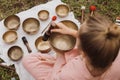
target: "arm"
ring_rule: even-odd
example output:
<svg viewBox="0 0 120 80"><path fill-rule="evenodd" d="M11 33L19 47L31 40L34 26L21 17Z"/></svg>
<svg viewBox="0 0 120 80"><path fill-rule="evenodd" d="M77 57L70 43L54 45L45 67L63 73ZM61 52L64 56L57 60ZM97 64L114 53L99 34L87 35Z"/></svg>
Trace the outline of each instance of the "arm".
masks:
<svg viewBox="0 0 120 80"><path fill-rule="evenodd" d="M52 26L56 26L57 28L50 30L53 32L57 32L62 34L66 34L74 36L76 39L78 34L78 31L75 30L68 27L62 23L61 22L57 23L52 22ZM70 50L72 51L65 52L61 52L53 48L54 50L57 54L57 56L59 56L63 55L66 61L67 60L68 61L69 60L76 56L77 56L78 52L78 50L76 49Z"/></svg>

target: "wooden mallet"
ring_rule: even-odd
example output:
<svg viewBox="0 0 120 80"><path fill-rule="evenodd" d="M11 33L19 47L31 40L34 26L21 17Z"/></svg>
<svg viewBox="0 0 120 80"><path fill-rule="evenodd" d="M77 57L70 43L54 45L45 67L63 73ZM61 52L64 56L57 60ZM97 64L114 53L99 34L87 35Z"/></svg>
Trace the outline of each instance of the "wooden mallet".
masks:
<svg viewBox="0 0 120 80"><path fill-rule="evenodd" d="M33 51L31 49L25 36L23 36L22 39L23 42L27 48L28 52L31 53Z"/></svg>
<svg viewBox="0 0 120 80"><path fill-rule="evenodd" d="M81 23L85 22L84 21L84 18L85 6L81 6L81 12L82 10L81 15Z"/></svg>
<svg viewBox="0 0 120 80"><path fill-rule="evenodd" d="M90 9L90 15L93 16L96 9L96 6L92 5L91 5L89 9Z"/></svg>

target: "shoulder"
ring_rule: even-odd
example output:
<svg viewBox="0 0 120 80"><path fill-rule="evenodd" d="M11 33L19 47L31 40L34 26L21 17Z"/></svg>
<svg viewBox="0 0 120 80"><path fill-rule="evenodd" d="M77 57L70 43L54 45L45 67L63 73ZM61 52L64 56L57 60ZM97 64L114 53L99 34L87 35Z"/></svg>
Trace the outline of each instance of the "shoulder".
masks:
<svg viewBox="0 0 120 80"><path fill-rule="evenodd" d="M118 53L118 54L114 62L113 63L115 64L120 63L120 49Z"/></svg>
<svg viewBox="0 0 120 80"><path fill-rule="evenodd" d="M118 69L117 67L120 67L120 50L116 58L112 64L112 67L115 68L116 67Z"/></svg>
<svg viewBox="0 0 120 80"><path fill-rule="evenodd" d="M80 56L78 56L76 57L68 62L69 63L65 64L61 71L60 76L61 80L81 80L79 79L84 80L87 74L87 77L89 75L87 71L86 70L85 64L83 60L82 60ZM64 78L66 79L63 79Z"/></svg>
<svg viewBox="0 0 120 80"><path fill-rule="evenodd" d="M76 48L72 49L72 50L65 53L65 57L66 61L67 62L73 59L78 56L79 56L79 52L77 48Z"/></svg>
<svg viewBox="0 0 120 80"><path fill-rule="evenodd" d="M120 50L119 53L115 60L112 64L110 68L109 68L105 77L110 80L120 80L120 68L119 70L120 66Z"/></svg>

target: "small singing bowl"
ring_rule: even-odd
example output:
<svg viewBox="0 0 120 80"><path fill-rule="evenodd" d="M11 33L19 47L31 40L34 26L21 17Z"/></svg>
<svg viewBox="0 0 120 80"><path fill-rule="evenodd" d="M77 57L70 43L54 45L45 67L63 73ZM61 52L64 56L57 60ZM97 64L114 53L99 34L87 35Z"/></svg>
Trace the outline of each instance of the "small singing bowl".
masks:
<svg viewBox="0 0 120 80"><path fill-rule="evenodd" d="M42 53L49 53L47 52L51 51L51 47L49 43L49 41L44 41L42 40L42 36L41 36L37 38L35 42L35 45L38 51L40 51Z"/></svg>
<svg viewBox="0 0 120 80"><path fill-rule="evenodd" d="M52 47L57 50L59 51L66 52L64 51L68 51L72 49L73 49L76 43L76 38L70 35L66 35L58 33L52 33L50 36L49 41ZM65 20L60 22L64 23L63 24L72 29L77 30L78 30L78 26L73 22L68 20Z"/></svg>
<svg viewBox="0 0 120 80"><path fill-rule="evenodd" d="M56 14L60 17L66 17L68 14L70 10L68 6L64 4L61 4L57 6L55 10L56 10Z"/></svg>
<svg viewBox="0 0 120 80"><path fill-rule="evenodd" d="M23 52L21 48L18 46L13 46L9 48L8 51L8 56L11 60L16 61L20 60L23 56Z"/></svg>
<svg viewBox="0 0 120 80"><path fill-rule="evenodd" d="M5 32L2 37L5 42L8 43L13 43L18 39L17 32L12 30Z"/></svg>
<svg viewBox="0 0 120 80"><path fill-rule="evenodd" d="M40 20L44 21L48 19L49 17L49 12L46 10L42 10L38 12L38 16Z"/></svg>
<svg viewBox="0 0 120 80"><path fill-rule="evenodd" d="M8 16L4 21L4 23L5 27L6 27L10 30L17 30L19 28L20 24L20 18L16 15L10 15L12 16Z"/></svg>
<svg viewBox="0 0 120 80"><path fill-rule="evenodd" d="M23 21L22 27L25 33L26 32L28 34L35 34L39 31L40 25L39 21L35 18L27 18L27 19Z"/></svg>

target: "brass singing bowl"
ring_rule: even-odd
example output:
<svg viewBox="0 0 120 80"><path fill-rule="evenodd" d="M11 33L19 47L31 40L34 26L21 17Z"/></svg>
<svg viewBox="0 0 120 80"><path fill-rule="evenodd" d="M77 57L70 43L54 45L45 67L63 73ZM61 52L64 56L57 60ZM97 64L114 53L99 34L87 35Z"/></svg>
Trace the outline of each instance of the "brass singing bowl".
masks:
<svg viewBox="0 0 120 80"><path fill-rule="evenodd" d="M24 20L22 26L23 30L28 34L36 34L39 30L40 26L40 22L35 18L28 18Z"/></svg>
<svg viewBox="0 0 120 80"><path fill-rule="evenodd" d="M17 30L19 28L20 24L20 18L16 15L12 15L8 16L4 21L4 24L6 28L8 28L10 30Z"/></svg>
<svg viewBox="0 0 120 80"><path fill-rule="evenodd" d="M5 32L2 37L5 42L8 43L13 43L18 39L17 32L12 30Z"/></svg>
<svg viewBox="0 0 120 80"><path fill-rule="evenodd" d="M23 50L18 46L13 46L9 48L8 51L8 56L11 60L16 61L20 60L23 56Z"/></svg>
<svg viewBox="0 0 120 80"><path fill-rule="evenodd" d="M64 4L61 4L57 6L55 10L57 15L60 17L66 17L70 11L70 10L68 6Z"/></svg>
<svg viewBox="0 0 120 80"><path fill-rule="evenodd" d="M44 41L42 40L42 36L41 36L37 38L35 42L36 49L42 53L47 53L51 51L51 47L49 43L49 41Z"/></svg>
<svg viewBox="0 0 120 80"><path fill-rule="evenodd" d="M42 10L38 12L38 18L43 21L47 20L49 17L49 12L46 10Z"/></svg>
<svg viewBox="0 0 120 80"><path fill-rule="evenodd" d="M52 47L57 50L60 51L64 51L62 52L68 51L74 48L74 47L76 43L76 38L70 35L66 35L58 33L52 33L50 36L49 40ZM73 22L68 20L65 20L60 22L64 23L63 24L72 29L77 30L78 30L78 26Z"/></svg>
<svg viewBox="0 0 120 80"><path fill-rule="evenodd" d="M64 20L60 22L64 23L63 24L72 29L77 30L78 30L78 26L76 25L77 24L72 21L68 20Z"/></svg>

